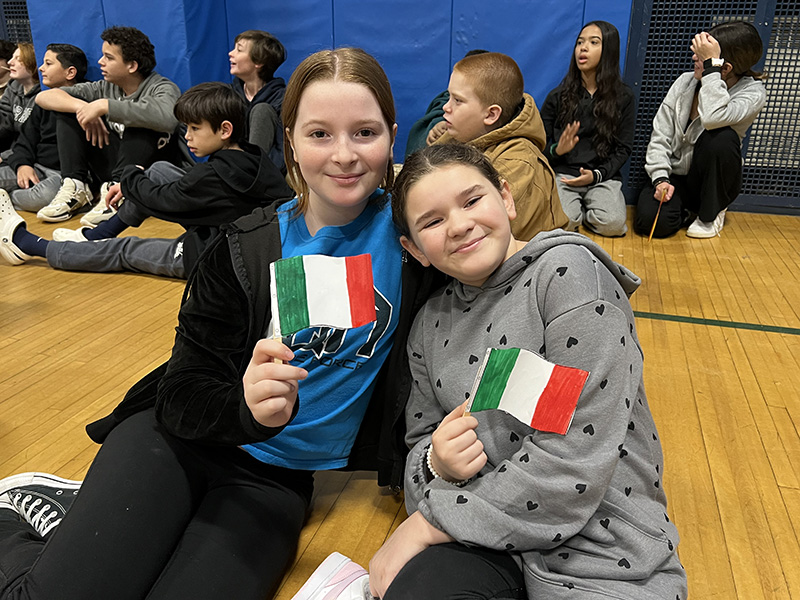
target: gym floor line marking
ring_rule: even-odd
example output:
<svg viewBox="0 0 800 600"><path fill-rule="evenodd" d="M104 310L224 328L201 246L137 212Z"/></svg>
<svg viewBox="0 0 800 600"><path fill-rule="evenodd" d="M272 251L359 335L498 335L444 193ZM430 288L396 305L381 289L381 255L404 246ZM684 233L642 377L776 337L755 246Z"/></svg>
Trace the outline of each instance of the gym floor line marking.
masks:
<svg viewBox="0 0 800 600"><path fill-rule="evenodd" d="M634 315L638 318L704 325L759 331L773 333L779 333L793 335L800 335L800 328L794 328L765 325L750 323L709 319L638 311L634 311Z"/></svg>

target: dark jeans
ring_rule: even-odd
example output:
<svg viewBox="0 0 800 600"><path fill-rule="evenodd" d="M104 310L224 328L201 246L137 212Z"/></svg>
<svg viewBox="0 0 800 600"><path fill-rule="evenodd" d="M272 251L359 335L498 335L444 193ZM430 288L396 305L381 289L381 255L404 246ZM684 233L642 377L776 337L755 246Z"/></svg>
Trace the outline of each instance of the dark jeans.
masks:
<svg viewBox="0 0 800 600"><path fill-rule="evenodd" d="M654 234L658 238L667 237L677 232L683 225L688 215L695 214L704 222L713 221L720 211L727 208L736 198L741 191L742 175L741 145L738 134L729 127L702 132L695 145L691 167L686 175L671 175L670 180L675 189L671 200L663 203ZM654 188L649 182L642 190L639 196L634 228L639 235L649 235L660 202L654 198Z"/></svg>
<svg viewBox="0 0 800 600"><path fill-rule="evenodd" d="M101 148L94 146L86 140L86 133L81 127L73 113L57 113L57 138L62 177L68 177L87 182L90 170L99 182L112 181L119 181L124 168L129 165L138 165L148 167L157 160L165 160L177 165L180 161L180 153L176 133L170 134L143 128L126 127L122 138L109 128L109 144Z"/></svg>
<svg viewBox="0 0 800 600"><path fill-rule="evenodd" d="M431 546L410 560L397 575L382 600L525 600L526 596L523 574L516 562L508 553L481 548L469 547L454 543Z"/></svg>
<svg viewBox="0 0 800 600"><path fill-rule="evenodd" d="M230 598L260 600L271 596L293 557L314 484L312 472L288 470L263 464L239 448L207 446L173 437L156 424L152 410L132 416L113 430L102 446L71 509L46 541L26 524L0 519L0 598L19 600L84 600L88 598L126 600L191 598L202 599Z"/></svg>

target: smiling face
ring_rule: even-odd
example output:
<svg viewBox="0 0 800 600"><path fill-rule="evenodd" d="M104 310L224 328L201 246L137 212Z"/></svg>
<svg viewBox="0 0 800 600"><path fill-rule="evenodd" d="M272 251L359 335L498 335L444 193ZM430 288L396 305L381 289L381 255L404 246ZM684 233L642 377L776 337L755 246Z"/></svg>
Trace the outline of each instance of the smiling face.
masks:
<svg viewBox="0 0 800 600"><path fill-rule="evenodd" d="M500 191L474 167L460 164L452 164L437 168L419 179L406 193L406 219L409 226L411 238L401 237L401 244L425 266L430 265L468 285L479 286L506 260L521 247L511 234L510 221L517 215L507 182Z"/></svg>
<svg viewBox="0 0 800 600"><path fill-rule="evenodd" d="M601 60L603 44L602 33L600 29L597 25L587 25L581 32L577 40L574 53L577 67L580 71L584 73L596 70Z"/></svg>
<svg viewBox="0 0 800 600"><path fill-rule="evenodd" d="M475 93L473 88L463 73L456 69L452 72L449 82L448 91L450 98L443 108L445 121L449 132L453 138L460 142L467 143L485 134L490 130L485 120L489 114L487 108Z"/></svg>
<svg viewBox="0 0 800 600"><path fill-rule="evenodd" d="M312 234L322 226L348 224L363 211L370 196L383 181L391 155L396 125L387 123L375 98L368 88L361 84L331 80L323 80L308 84L299 101L294 129L288 132L293 156L308 187L306 221Z"/></svg>
<svg viewBox="0 0 800 600"><path fill-rule="evenodd" d="M42 83L49 88L57 88L70 84L70 69L62 66L58 59L57 54L51 50L47 50L44 57L43 62L39 69L41 73Z"/></svg>
<svg viewBox="0 0 800 600"><path fill-rule="evenodd" d="M8 64L9 64L10 72L10 78L21 82L25 82L32 79L33 76L25 66L21 58L21 53L18 47L13 53L12 57Z"/></svg>
<svg viewBox="0 0 800 600"><path fill-rule="evenodd" d="M250 52L251 52L252 41L248 39L240 39L229 53L230 73L234 76L238 77L243 80L248 80L257 75L259 68L263 65L256 65L252 60Z"/></svg>
<svg viewBox="0 0 800 600"><path fill-rule="evenodd" d="M114 44L110 44L104 40L102 47L102 55L98 62L100 66L102 75L106 81L118 85L123 82L137 70L137 63L134 61L127 62L123 60L121 46Z"/></svg>

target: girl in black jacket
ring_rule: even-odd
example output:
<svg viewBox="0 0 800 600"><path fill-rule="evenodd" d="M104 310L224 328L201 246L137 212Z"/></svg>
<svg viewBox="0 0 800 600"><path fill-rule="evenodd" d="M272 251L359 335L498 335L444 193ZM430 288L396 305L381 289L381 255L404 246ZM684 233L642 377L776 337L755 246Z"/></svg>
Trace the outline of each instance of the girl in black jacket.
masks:
<svg viewBox="0 0 800 600"><path fill-rule="evenodd" d="M594 232L607 236L621 236L627 232L625 199L622 194L620 170L631 154L635 117L634 99L631 90L621 80L619 69L619 34L614 26L604 21L593 21L585 26L578 36L568 72L561 84L549 93L542 108L541 113L547 136L547 156L555 172L558 191L564 210L570 220L569 228L576 231L581 223Z"/></svg>
<svg viewBox="0 0 800 600"><path fill-rule="evenodd" d="M52 533L58 518L43 517L73 491L77 484L38 475L0 485L0 597L153 599L168 598L231 598L261 600L271 596L291 560L309 508L316 465L377 470L379 483L400 486L404 469L403 413L411 382L404 343L414 315L435 282L432 273L403 258L382 188L393 183L391 153L396 129L394 108L388 79L376 60L357 48L318 52L302 62L289 82L282 116L287 129L285 158L296 199L277 207L262 208L236 222L209 246L188 280L171 359L135 385L111 416L89 426L90 436L104 442L73 505ZM348 330L312 328L280 340L271 339L268 266L274 260L326 247L330 256L351 255L352 246L371 247L378 319L374 324ZM340 393L346 384L358 389L348 398ZM47 526L44 537L28 523Z"/></svg>

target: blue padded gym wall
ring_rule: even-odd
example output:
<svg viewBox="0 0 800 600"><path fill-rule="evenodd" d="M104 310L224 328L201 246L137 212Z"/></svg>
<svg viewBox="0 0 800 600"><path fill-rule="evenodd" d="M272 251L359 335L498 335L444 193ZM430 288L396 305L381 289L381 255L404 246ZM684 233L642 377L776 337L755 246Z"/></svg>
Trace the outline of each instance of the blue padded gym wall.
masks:
<svg viewBox="0 0 800 600"><path fill-rule="evenodd" d="M294 0L290 2L255 0L139 0L135 3L122 0L27 0L31 31L39 59L48 43L65 41L82 47L93 65L90 76L100 77L96 65L101 45L99 34L110 25L133 25L146 33L155 45L159 72L176 82L184 90L196 83L209 80L229 80L227 54L237 33L247 29L264 29L276 35L287 46L288 58L277 74L287 79L300 60L316 50L347 45L362 47L377 57L390 78L397 106L398 130L395 154L402 157L409 126L420 117L431 99L446 88L451 68L469 49L480 48L507 53L519 63L526 81L526 89L541 105L548 91L557 85L566 71L575 39L583 22L600 18L611 22L619 29L624 54L631 9L631 0L494 0L457 0L431 2L427 0Z"/></svg>

